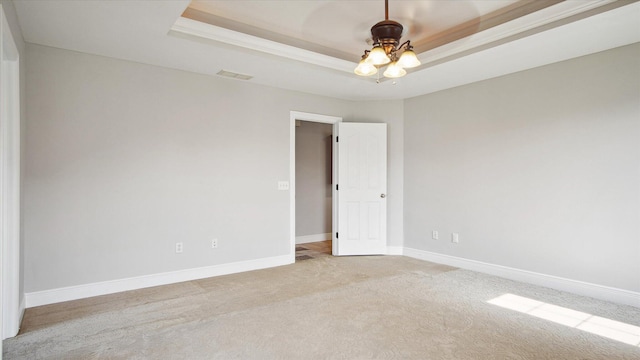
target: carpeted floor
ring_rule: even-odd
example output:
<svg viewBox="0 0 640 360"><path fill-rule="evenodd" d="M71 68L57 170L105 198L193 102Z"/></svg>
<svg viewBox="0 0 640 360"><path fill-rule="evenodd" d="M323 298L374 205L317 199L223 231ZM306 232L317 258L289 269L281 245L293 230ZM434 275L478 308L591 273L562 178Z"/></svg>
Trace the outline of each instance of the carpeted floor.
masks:
<svg viewBox="0 0 640 360"><path fill-rule="evenodd" d="M28 309L19 335L4 342L3 359L380 359L640 359L640 347L515 311L488 302L507 293L627 324L632 333L640 324L640 309L623 306L400 256L354 257L325 256L297 262L293 265L133 291Z"/></svg>

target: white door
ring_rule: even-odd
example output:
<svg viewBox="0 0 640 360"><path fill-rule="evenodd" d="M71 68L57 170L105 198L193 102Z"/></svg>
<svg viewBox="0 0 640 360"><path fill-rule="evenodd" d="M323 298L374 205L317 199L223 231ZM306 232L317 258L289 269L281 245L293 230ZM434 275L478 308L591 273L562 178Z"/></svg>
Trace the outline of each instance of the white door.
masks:
<svg viewBox="0 0 640 360"><path fill-rule="evenodd" d="M386 233L386 210L387 172L386 168L387 150L387 124L359 123L339 123L337 136L338 158L338 177L337 181L338 189L338 228L334 255L364 255L387 254Z"/></svg>

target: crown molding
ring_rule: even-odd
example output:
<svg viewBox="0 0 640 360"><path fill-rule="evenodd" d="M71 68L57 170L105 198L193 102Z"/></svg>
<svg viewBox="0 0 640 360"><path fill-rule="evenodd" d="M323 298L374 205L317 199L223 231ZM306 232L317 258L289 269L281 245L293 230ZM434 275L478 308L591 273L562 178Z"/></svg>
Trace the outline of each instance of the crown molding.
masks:
<svg viewBox="0 0 640 360"><path fill-rule="evenodd" d="M429 49L429 44L437 40L433 40L418 47L418 51L423 50L417 55L423 65L415 69L418 70L436 65L445 61L449 61L472 53L513 41L607 11L638 1L638 0L591 0L587 1L565 1L536 11L492 27L469 36ZM442 32L438 37L445 37L450 35Z"/></svg>
<svg viewBox="0 0 640 360"><path fill-rule="evenodd" d="M182 35L193 36L240 47L286 58L345 72L352 73L355 66L354 62L349 61L322 54L254 36L227 29L213 25L182 17L180 17L171 28L171 31Z"/></svg>

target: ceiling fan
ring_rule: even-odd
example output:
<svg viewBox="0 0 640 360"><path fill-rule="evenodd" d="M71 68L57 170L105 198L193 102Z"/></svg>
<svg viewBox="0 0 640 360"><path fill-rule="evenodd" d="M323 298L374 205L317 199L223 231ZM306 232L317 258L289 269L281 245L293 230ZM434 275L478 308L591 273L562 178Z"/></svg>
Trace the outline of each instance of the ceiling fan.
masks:
<svg viewBox="0 0 640 360"><path fill-rule="evenodd" d="M373 42L373 46L371 50L365 50L361 60L355 69L354 73L361 76L370 76L378 73L380 67L387 66L383 74L386 78L398 78L403 76L407 73L405 69L419 66L421 64L413 50L409 39L400 45L400 40L402 36L403 26L399 23L389 19L388 10L388 0L385 0L385 20L379 22L372 26L371 31Z"/></svg>

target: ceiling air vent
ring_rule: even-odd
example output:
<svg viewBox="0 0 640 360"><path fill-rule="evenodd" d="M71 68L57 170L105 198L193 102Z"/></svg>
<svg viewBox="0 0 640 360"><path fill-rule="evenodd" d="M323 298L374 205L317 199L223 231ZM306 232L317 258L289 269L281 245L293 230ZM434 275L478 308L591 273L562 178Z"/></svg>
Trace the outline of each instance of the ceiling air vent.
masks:
<svg viewBox="0 0 640 360"><path fill-rule="evenodd" d="M253 76L242 74L232 72L224 70L221 70L216 74L221 76L228 77L241 80L249 80L253 78Z"/></svg>

